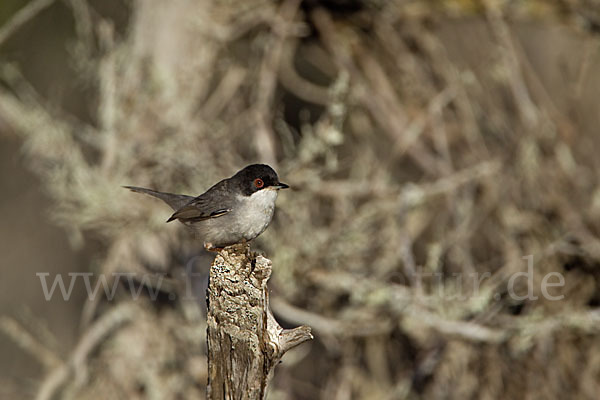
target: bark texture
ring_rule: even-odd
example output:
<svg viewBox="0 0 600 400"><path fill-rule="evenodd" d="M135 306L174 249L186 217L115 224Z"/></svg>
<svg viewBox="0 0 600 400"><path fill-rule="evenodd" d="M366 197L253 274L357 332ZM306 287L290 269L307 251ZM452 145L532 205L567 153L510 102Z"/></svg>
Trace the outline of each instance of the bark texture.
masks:
<svg viewBox="0 0 600 400"><path fill-rule="evenodd" d="M307 340L312 339L311 330L307 325L288 330L281 328L270 311L267 284L272 269L270 260L260 255L250 252L249 245L237 245L222 249L211 266L209 287L207 292L208 312L207 322L208 362L208 399L216 400L225 399L265 399L267 386L273 374L274 368L286 351Z"/></svg>

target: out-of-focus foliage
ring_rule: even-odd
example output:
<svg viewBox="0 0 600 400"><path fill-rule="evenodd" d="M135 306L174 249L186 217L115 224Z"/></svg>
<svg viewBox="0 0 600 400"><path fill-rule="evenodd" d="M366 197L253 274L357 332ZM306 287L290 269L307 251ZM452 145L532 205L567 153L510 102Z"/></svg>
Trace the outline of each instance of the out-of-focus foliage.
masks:
<svg viewBox="0 0 600 400"><path fill-rule="evenodd" d="M92 123L49 107L11 66L3 66L0 115L23 136L32 167L40 174L54 200L54 220L67 229L76 245L90 235L106 244L106 256L99 267L102 272L177 271L202 250L199 242L180 225L164 223L169 211L163 204L120 189L123 183L193 194L254 161L271 163L293 190L281 193L275 221L256 243L274 262L272 306L280 321L313 326L316 340L289 353L278 368L271 394L272 399L525 398L595 398L600 389L599 292L600 266L600 206L598 145L598 37L589 32L594 9L578 3L525 2L529 8L493 1L416 2L212 1L133 1L127 34L118 36L110 20L101 19L83 2L72 2L78 36L72 52L76 66L97 92ZM149 300L134 307L127 300L87 309L91 331L108 327L96 353L75 353L83 371L62 389L67 398L199 398L205 389L204 322L197 303L172 301L167 309ZM538 300L518 300L506 290L512 275L527 270L528 255L534 256L533 290ZM540 294L542 279L553 271L565 277L565 286L550 289L550 295L565 297L555 302ZM47 380L41 388L49 392L60 390ZM529 289L521 278L518 295Z"/></svg>

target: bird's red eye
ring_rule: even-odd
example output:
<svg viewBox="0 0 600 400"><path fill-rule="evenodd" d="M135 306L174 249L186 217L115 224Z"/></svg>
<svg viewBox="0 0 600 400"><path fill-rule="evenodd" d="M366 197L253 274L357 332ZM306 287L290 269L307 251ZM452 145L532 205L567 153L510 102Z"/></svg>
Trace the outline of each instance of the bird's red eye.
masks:
<svg viewBox="0 0 600 400"><path fill-rule="evenodd" d="M261 188L264 186L264 181L259 178L258 178L254 180L254 183L255 187L260 189Z"/></svg>

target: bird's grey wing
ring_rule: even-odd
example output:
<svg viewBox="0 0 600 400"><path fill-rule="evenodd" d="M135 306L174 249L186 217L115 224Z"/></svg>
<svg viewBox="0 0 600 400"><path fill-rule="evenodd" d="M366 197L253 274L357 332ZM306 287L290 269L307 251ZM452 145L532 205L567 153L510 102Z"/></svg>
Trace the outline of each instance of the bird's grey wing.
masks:
<svg viewBox="0 0 600 400"><path fill-rule="evenodd" d="M228 213L232 210L232 194L227 191L227 182L221 181L212 187L205 193L195 198L179 209L166 221L169 222L178 218L182 222L192 223L222 216Z"/></svg>
<svg viewBox="0 0 600 400"><path fill-rule="evenodd" d="M185 195L168 193L156 191L149 189L139 187L129 186L122 186L135 192L147 194L154 197L158 198L162 200L170 206L175 211L183 207L187 204L194 199L194 197Z"/></svg>

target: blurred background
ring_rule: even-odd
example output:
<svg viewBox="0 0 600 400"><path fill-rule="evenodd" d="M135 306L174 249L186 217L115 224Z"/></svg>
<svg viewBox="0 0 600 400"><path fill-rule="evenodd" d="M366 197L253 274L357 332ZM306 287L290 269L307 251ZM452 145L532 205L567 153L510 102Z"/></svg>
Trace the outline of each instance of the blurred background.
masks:
<svg viewBox="0 0 600 400"><path fill-rule="evenodd" d="M1 184L0 397L50 399L204 399L207 379L204 288L211 257L182 225L164 223L171 210L161 202L122 190L124 184L195 195L252 162L268 162L293 189L280 194L273 224L252 246L274 261L270 287L273 312L283 326L311 325L316 339L287 353L277 368L268 399L596 399L600 390L600 96L600 5L590 0L523 1L299 0L202 1L180 0L1 0L0 5L0 169ZM89 297L81 274L66 301L58 292L47 301L41 281L63 277L67 288L74 273L89 275L93 287L103 275L111 286L117 274L166 278L156 298L150 295L153 280L119 282L113 295ZM192 278L193 299L181 290ZM143 289L134 301L130 289Z"/></svg>

